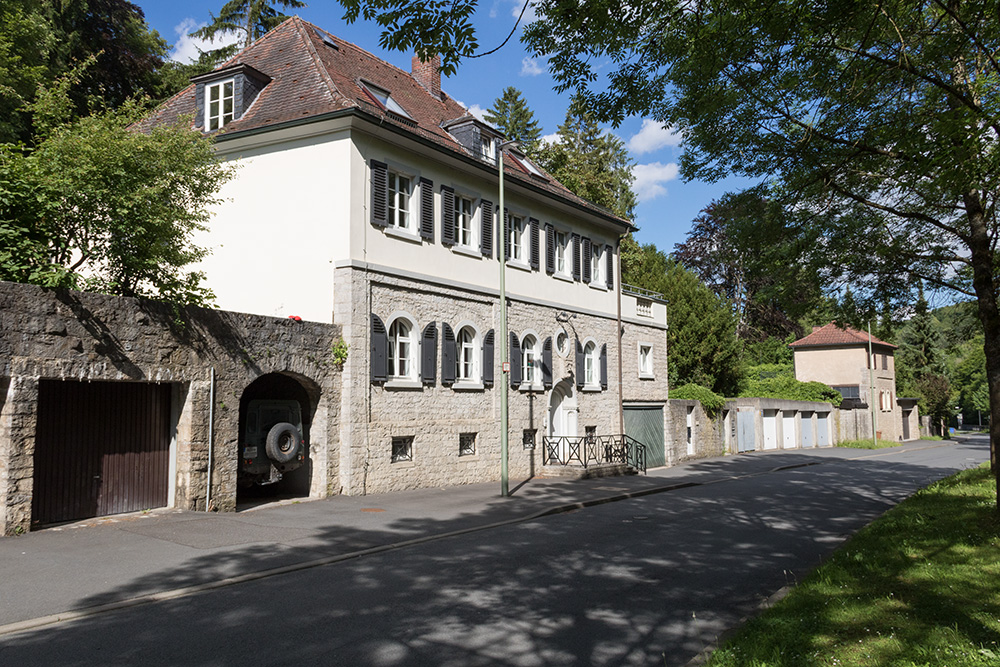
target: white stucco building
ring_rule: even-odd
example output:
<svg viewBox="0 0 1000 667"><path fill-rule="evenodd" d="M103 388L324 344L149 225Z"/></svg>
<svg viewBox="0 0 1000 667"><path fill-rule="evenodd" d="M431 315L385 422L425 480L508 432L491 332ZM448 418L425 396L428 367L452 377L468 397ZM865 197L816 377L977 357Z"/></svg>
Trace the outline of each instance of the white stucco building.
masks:
<svg viewBox="0 0 1000 667"><path fill-rule="evenodd" d="M499 477L499 391L509 391L511 477L531 475L602 436L626 434L642 438L651 466L663 461L667 390L666 317L663 299L623 287L619 278L619 241L632 224L579 198L513 148L504 153L505 210L499 211L498 147L504 138L444 93L435 64L415 61L407 73L295 17L274 29L216 71L198 77L149 117L148 125L182 122L216 136L219 156L238 165L237 176L225 187L207 232L197 240L213 252L201 266L221 308L265 315L293 316L341 325L350 352L342 370L338 442L314 443L340 464L327 492L354 494L490 480ZM508 301L508 331L500 332L499 279L503 257ZM501 369L500 336L510 347L510 375Z"/></svg>

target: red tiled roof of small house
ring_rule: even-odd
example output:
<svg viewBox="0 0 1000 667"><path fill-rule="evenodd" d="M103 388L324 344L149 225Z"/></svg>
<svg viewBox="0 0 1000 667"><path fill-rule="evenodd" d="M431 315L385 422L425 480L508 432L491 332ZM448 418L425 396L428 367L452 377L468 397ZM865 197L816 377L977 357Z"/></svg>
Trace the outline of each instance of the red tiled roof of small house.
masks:
<svg viewBox="0 0 1000 667"><path fill-rule="evenodd" d="M826 347L860 345L868 346L869 334L856 330L850 327L841 327L832 322L822 327L814 327L812 333L789 344L792 348L815 347ZM873 346L879 346L896 349L896 346L871 336L871 342Z"/></svg>

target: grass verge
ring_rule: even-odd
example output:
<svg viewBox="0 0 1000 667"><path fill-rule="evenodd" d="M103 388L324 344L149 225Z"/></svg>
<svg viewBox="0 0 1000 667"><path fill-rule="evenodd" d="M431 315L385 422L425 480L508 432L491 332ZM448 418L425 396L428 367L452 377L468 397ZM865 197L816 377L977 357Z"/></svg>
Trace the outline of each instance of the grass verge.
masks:
<svg viewBox="0 0 1000 667"><path fill-rule="evenodd" d="M861 449L878 449L894 447L900 444L896 442L883 440L874 441L870 439L863 439L859 440L847 440L837 443L838 447Z"/></svg>
<svg viewBox="0 0 1000 667"><path fill-rule="evenodd" d="M1000 666L1000 525L996 513L995 483L987 467L964 471L922 490L853 537L779 603L745 625L710 658L709 667L828 666L840 665L909 667L937 665L970 666Z"/></svg>

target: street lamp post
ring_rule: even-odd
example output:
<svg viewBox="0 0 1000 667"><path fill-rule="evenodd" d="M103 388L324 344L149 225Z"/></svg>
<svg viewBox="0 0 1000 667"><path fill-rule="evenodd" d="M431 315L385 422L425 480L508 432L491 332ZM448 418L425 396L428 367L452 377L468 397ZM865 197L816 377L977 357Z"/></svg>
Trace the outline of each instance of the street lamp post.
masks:
<svg viewBox="0 0 1000 667"><path fill-rule="evenodd" d="M499 259L500 323L499 321L500 336L501 380L500 396L501 464L501 497L509 497L509 475L508 471L509 447L508 403L510 363L508 355L507 306L506 301L505 274L506 258L504 250L504 238L505 230L504 173L503 152L506 147L514 145L516 141L509 141L498 144L499 198L499 205L497 231L497 252Z"/></svg>

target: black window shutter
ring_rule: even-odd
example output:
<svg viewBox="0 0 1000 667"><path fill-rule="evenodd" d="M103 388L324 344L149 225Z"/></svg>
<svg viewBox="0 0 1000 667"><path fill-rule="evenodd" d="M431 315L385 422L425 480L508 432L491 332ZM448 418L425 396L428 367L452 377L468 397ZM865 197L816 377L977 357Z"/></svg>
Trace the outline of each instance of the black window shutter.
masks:
<svg viewBox="0 0 1000 667"><path fill-rule="evenodd" d="M549 224L545 224L546 254L546 274L554 274L555 270L555 231L553 225Z"/></svg>
<svg viewBox="0 0 1000 667"><path fill-rule="evenodd" d="M437 331L436 322L431 322L424 329L422 334L421 349L421 366L420 373L423 384L428 385L434 385L436 380L437 340Z"/></svg>
<svg viewBox="0 0 1000 667"><path fill-rule="evenodd" d="M509 348L510 370L510 382L512 388L516 388L522 383L521 370L521 347L516 333L511 332L509 336L510 347Z"/></svg>
<svg viewBox="0 0 1000 667"><path fill-rule="evenodd" d="M378 316L373 313L371 316L371 350L370 356L371 378L372 383L384 383L387 379L387 355L388 349L387 332L384 324Z"/></svg>
<svg viewBox="0 0 1000 667"><path fill-rule="evenodd" d="M421 203L420 237L433 242L434 236L434 229L433 182L425 178L420 179L421 189L421 195L420 199Z"/></svg>
<svg viewBox="0 0 1000 667"><path fill-rule="evenodd" d="M552 337L547 337L543 343L542 350L542 372L543 386L547 389L552 387Z"/></svg>
<svg viewBox="0 0 1000 667"><path fill-rule="evenodd" d="M592 250L591 239L584 237L582 240L582 251L581 255L582 269L582 281L588 284L591 280L592 256Z"/></svg>
<svg viewBox="0 0 1000 667"><path fill-rule="evenodd" d="M579 339L576 339L575 367L576 381L577 387L582 388L585 383L585 372L584 351Z"/></svg>
<svg viewBox="0 0 1000 667"><path fill-rule="evenodd" d="M503 235L504 257L504 261L510 260L510 231L509 227L510 223L508 211L505 206L503 213Z"/></svg>
<svg viewBox="0 0 1000 667"><path fill-rule="evenodd" d="M600 351L600 383L602 389L607 389L608 385L607 351L607 345L603 344Z"/></svg>
<svg viewBox="0 0 1000 667"><path fill-rule="evenodd" d="M606 267L606 285L609 289L613 289L615 283L614 260L614 254L612 246L606 245L605 249Z"/></svg>
<svg viewBox="0 0 1000 667"><path fill-rule="evenodd" d="M441 227L441 236L442 244L446 246L454 245L455 241L454 227L455 201L454 190L447 186L441 185L442 204Z"/></svg>
<svg viewBox="0 0 1000 667"><path fill-rule="evenodd" d="M493 253L493 203L487 200L481 200L481 252L483 256L492 257Z"/></svg>
<svg viewBox="0 0 1000 667"><path fill-rule="evenodd" d="M529 218L530 232L530 265L532 269L539 270L540 262L540 249L539 226L539 221L534 218Z"/></svg>
<svg viewBox="0 0 1000 667"><path fill-rule="evenodd" d="M457 355L455 334L449 324L442 322L442 343L441 347L442 351L441 380L442 385L447 386L454 384L456 377L456 355Z"/></svg>
<svg viewBox="0 0 1000 667"><path fill-rule="evenodd" d="M388 166L384 163L372 159L370 163L371 167L372 181L372 224L378 226L388 226Z"/></svg>
<svg viewBox="0 0 1000 667"><path fill-rule="evenodd" d="M573 279L578 282L581 278L580 249L581 243L581 238L579 234L572 234L572 265Z"/></svg>
<svg viewBox="0 0 1000 667"><path fill-rule="evenodd" d="M494 382L494 330L490 329L484 337L483 342L483 352L482 377L484 386L492 386Z"/></svg>

